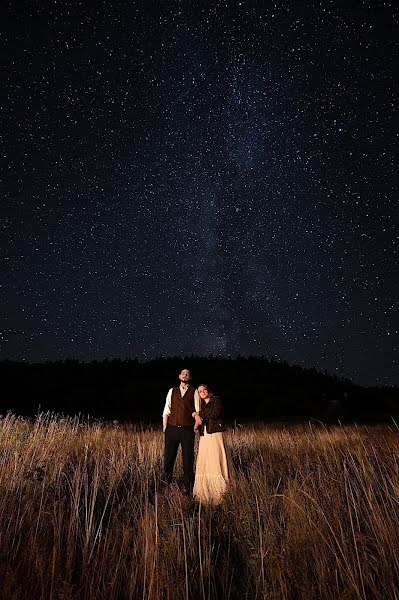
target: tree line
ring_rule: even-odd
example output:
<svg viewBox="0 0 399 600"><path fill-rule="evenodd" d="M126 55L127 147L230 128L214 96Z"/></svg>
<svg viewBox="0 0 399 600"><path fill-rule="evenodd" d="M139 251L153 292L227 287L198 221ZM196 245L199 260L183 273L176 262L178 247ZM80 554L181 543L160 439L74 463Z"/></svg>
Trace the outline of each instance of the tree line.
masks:
<svg viewBox="0 0 399 600"><path fill-rule="evenodd" d="M399 418L399 388L391 387L366 388L327 372L309 369L265 357L244 357L230 358L210 355L206 357L158 357L145 363L132 358L85 362L74 359L33 364L6 360L0 361L0 370L3 387L1 413L9 411L31 417L43 410L71 415L79 414L98 418L122 421L160 422L167 390L178 383L178 374L183 367L189 368L193 376L193 386L204 382L217 394L223 397L227 421L238 423L248 420L275 419L319 419L325 421L364 419L377 420Z"/></svg>

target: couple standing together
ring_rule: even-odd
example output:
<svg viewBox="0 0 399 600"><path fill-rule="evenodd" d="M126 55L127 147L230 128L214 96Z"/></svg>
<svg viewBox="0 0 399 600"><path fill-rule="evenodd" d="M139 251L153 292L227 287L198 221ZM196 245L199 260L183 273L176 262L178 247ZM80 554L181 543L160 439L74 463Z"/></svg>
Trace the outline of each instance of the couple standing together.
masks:
<svg viewBox="0 0 399 600"><path fill-rule="evenodd" d="M180 444L182 448L183 468L185 490L189 494L193 493L195 499L201 502L215 504L220 503L226 490L231 470L227 457L223 437L224 426L222 421L223 411L221 399L213 394L207 385L202 384L196 389L190 386L191 376L189 369L183 369L179 374L180 386L171 388L168 392L163 413L164 449L164 479L167 483L171 483L174 466ZM194 449L195 433L198 429L200 438L194 479Z"/></svg>

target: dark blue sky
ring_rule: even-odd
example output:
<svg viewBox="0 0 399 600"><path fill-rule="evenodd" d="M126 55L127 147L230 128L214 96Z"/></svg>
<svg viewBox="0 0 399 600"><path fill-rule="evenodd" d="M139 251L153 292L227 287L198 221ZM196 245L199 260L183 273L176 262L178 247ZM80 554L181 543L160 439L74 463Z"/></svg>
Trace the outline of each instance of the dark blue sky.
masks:
<svg viewBox="0 0 399 600"><path fill-rule="evenodd" d="M326 370L365 384L399 384L398 355L399 326L397 149L398 145L398 16L391 2L269 2L157 2L5 3L5 82L1 90L5 139L3 155L1 249L3 302L0 357L33 361L74 357L84 360L131 356L148 359L160 354L260 354Z"/></svg>

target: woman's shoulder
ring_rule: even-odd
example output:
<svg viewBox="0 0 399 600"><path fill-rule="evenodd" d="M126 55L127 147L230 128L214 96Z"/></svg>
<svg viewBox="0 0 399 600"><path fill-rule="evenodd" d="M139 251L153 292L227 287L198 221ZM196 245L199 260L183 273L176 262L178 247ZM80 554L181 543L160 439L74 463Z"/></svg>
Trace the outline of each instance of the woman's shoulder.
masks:
<svg viewBox="0 0 399 600"><path fill-rule="evenodd" d="M216 409L216 406L219 410L222 409L223 405L222 397L217 395L213 397L213 403Z"/></svg>
<svg viewBox="0 0 399 600"><path fill-rule="evenodd" d="M214 404L222 404L222 400L221 396L217 395L213 395L211 399L213 405Z"/></svg>

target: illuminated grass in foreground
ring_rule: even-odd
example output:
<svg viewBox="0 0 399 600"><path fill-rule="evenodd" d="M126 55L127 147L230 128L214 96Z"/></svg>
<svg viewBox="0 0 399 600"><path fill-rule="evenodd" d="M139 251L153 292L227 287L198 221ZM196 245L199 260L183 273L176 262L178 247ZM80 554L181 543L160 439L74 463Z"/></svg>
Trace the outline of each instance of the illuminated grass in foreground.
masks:
<svg viewBox="0 0 399 600"><path fill-rule="evenodd" d="M76 419L45 415L39 416L34 423L10 415L0 420L0 581L3 599L40 598L44 599L107 598L257 598L284 599L357 598L385 600L399 598L399 432L395 426L267 426L251 427L228 432L225 436L237 473L221 508L200 507L185 497L177 486L161 488L163 437L160 431L105 424L82 424ZM181 465L178 461L176 476L181 476Z"/></svg>

